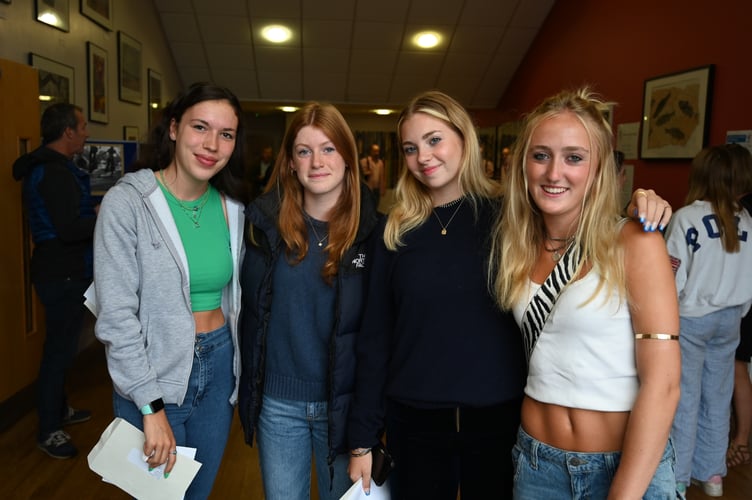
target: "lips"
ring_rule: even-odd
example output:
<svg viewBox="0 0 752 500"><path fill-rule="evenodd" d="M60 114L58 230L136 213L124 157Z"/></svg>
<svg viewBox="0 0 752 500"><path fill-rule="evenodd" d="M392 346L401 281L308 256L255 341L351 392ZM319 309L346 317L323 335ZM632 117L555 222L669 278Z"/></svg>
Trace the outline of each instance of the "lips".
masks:
<svg viewBox="0 0 752 500"><path fill-rule="evenodd" d="M208 167L212 167L216 165L218 163L218 159L201 155L196 155L197 160L203 165Z"/></svg>
<svg viewBox="0 0 752 500"><path fill-rule="evenodd" d="M562 187L550 186L542 186L541 189L546 193L552 195L558 195L563 193L567 191L567 188Z"/></svg>
<svg viewBox="0 0 752 500"><path fill-rule="evenodd" d="M421 170L424 175L430 175L432 174L440 168L437 166L430 166L432 167L427 167Z"/></svg>

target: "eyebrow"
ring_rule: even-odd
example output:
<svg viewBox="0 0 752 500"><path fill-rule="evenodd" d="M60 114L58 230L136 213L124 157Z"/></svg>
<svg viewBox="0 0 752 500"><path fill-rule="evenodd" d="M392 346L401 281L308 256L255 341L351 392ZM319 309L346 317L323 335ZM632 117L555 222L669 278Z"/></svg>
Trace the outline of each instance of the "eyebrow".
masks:
<svg viewBox="0 0 752 500"><path fill-rule="evenodd" d="M189 121L194 122L199 122L211 128L213 128L210 122L204 119L198 118L194 118ZM219 130L224 131L233 131L233 132L237 131L237 129L232 127L226 127Z"/></svg>
<svg viewBox="0 0 752 500"><path fill-rule="evenodd" d="M435 129L437 130L433 130L426 133L421 136L421 139L424 140L435 134L441 134L441 130ZM413 141L406 140L402 142L403 145L408 144L414 144Z"/></svg>

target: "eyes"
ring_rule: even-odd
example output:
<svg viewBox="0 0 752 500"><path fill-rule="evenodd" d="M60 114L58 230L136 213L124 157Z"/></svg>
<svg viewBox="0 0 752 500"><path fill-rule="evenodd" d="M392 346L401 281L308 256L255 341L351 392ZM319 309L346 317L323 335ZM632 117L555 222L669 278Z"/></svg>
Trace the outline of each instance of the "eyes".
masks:
<svg viewBox="0 0 752 500"><path fill-rule="evenodd" d="M209 131L209 127L205 124L201 122L196 122L191 124L191 127L195 130L200 132L204 132ZM218 134L224 139L230 141L235 141L235 135L234 131L223 130Z"/></svg>
<svg viewBox="0 0 752 500"><path fill-rule="evenodd" d="M553 156L549 151L543 150L531 150L530 155L532 160L538 163L545 163L552 160ZM573 165L577 165L583 162L587 159L585 154L574 152L568 152L563 155L564 161L568 164Z"/></svg>
<svg viewBox="0 0 752 500"><path fill-rule="evenodd" d="M305 158L309 157L313 154L313 150L310 148L301 146L297 146L295 150L295 156L298 158ZM331 145L321 147L321 153L325 155L330 155L336 153L337 151L335 147Z"/></svg>
<svg viewBox="0 0 752 500"><path fill-rule="evenodd" d="M403 146L403 153L406 157L417 153L418 149L416 145L411 143L405 143ZM425 141L428 147L434 147L440 143L444 139L438 135L430 135Z"/></svg>

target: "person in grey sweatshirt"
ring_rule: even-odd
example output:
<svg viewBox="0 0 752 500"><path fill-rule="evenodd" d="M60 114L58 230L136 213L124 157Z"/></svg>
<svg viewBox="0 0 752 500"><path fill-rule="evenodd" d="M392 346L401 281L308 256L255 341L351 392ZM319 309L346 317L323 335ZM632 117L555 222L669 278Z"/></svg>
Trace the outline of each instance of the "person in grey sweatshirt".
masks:
<svg viewBox="0 0 752 500"><path fill-rule="evenodd" d="M230 430L239 377L239 355L236 329L240 302L238 272L244 249L243 242L242 142L244 135L240 102L228 89L200 82L191 86L168 106L159 125L152 132L155 158L147 167L125 175L104 197L95 229L94 256L94 279L97 307L96 337L106 345L107 364L114 386L114 413L145 432L144 452L151 470L166 462L164 477L168 477L177 460L176 445L196 448L196 460L202 464L184 498L207 498L212 488Z"/></svg>

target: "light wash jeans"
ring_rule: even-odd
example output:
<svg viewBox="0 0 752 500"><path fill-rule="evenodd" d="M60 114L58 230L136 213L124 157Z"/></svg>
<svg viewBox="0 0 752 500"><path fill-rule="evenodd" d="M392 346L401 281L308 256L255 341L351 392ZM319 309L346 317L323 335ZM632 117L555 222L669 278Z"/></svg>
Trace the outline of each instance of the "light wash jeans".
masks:
<svg viewBox="0 0 752 500"><path fill-rule="evenodd" d="M185 499L197 499L204 500L208 498L221 462L229 434L233 415L233 406L228 402L234 388L233 361L234 348L229 328L226 325L216 330L196 335L194 350L193 365L185 398L182 405L166 404L165 409L167 417L178 445L197 448L196 459L202 465L185 495ZM121 417L143 431L143 417L134 403L114 392L113 403L115 416Z"/></svg>
<svg viewBox="0 0 752 500"><path fill-rule="evenodd" d="M549 446L531 437L520 427L517 443L512 452L516 470L515 475L514 498L518 500L569 500L606 499L614 476L620 462L621 452L593 453L570 452ZM643 499L652 500L672 500L676 498L674 473L675 453L670 439L666 445L662 458Z"/></svg>
<svg viewBox="0 0 752 500"><path fill-rule="evenodd" d="M349 458L347 454L338 455L334 463L334 480L330 481L330 472L327 464L328 446L327 402L307 402L276 399L264 396L257 428L257 439L261 472L266 500L306 500L310 498L312 460L315 455L316 473L320 500L338 500L352 484L347 473Z"/></svg>
<svg viewBox="0 0 752 500"><path fill-rule="evenodd" d="M701 317L680 317L680 343L682 359L681 397L673 424L672 434L677 454L676 481L689 484L691 477L704 482L714 475L725 476L727 471L725 457L729 437L730 407L733 392L735 351L740 339L741 306L722 309Z"/></svg>

